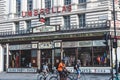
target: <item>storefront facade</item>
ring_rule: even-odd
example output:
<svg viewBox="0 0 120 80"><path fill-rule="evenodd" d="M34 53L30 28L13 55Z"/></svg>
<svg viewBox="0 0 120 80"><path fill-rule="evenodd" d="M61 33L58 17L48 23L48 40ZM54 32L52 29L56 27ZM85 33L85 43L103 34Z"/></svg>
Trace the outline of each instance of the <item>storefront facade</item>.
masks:
<svg viewBox="0 0 120 80"><path fill-rule="evenodd" d="M0 67L0 71L13 72L37 72L38 68L40 70L43 63L47 62L48 63L50 68L56 67L58 63L59 63L61 59L65 59L65 62L69 70L73 71L73 66L75 62L77 59L81 60L81 70L88 73L110 73L112 65L112 62L115 63L115 56L114 49L112 45L112 41L114 37L113 14L112 10L111 9L112 5L112 1L108 0L103 1L83 0L43 0L6 0L5 4L5 10L4 8L0 8L0 9L4 9L2 13L6 13L6 15L1 14L0 17ZM120 45L120 40L119 42L120 36L120 29L119 4L115 2L116 8L116 24L118 43L118 47L117 51L119 57ZM111 37L108 38L108 45L105 44L105 34L107 34ZM45 23L39 21L42 15L46 19ZM118 61L120 61L120 59L118 56Z"/></svg>
<svg viewBox="0 0 120 80"><path fill-rule="evenodd" d="M7 58L3 59L7 62L3 63L7 65L6 66L4 65L5 70L8 72L37 72L38 68L40 70L43 63L47 62L49 64L49 68L52 69L52 68L57 66L61 59L64 59L67 67L69 71L74 71L73 67L76 60L81 60L81 70L82 70L87 73L110 73L111 67L111 50L110 42L108 47L107 49L105 43L104 45L105 40L103 38L104 32L100 32L98 33L99 35L96 35L97 33L96 34L92 32L93 33L81 33L66 35L68 34L64 35L67 37L63 38L62 37L62 35L56 35L59 37L57 37L54 35L48 39L44 39L41 37L39 37L39 40L31 40L34 37L29 37L29 41L28 39L27 42L25 38L19 38L22 39L18 42L19 39L14 39L14 44L10 37L8 40L5 39L0 41L4 44L0 44L3 46L3 50L6 52L5 57ZM11 41L9 43L5 44L5 41ZM51 40L53 37L57 40ZM24 39L24 42L22 44L21 41L22 40L22 42ZM56 38L60 38L62 39L58 39ZM86 39L83 38L85 37ZM97 36L97 38L95 37ZM100 57L100 61L99 59ZM70 37L71 36L73 37ZM35 39L35 36L34 38ZM16 42L18 43L15 43Z"/></svg>

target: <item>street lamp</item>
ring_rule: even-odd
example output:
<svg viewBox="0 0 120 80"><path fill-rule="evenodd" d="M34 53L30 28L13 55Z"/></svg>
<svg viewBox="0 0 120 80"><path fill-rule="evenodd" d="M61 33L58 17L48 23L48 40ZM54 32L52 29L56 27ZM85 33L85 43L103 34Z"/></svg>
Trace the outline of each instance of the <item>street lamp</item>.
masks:
<svg viewBox="0 0 120 80"><path fill-rule="evenodd" d="M115 1L116 0L113 0L113 14L114 26L114 34L113 47L115 50L115 56L116 60L115 63L116 67L115 65L116 71L116 78L115 76L116 80L120 80L118 78L118 67L117 54L117 44L116 31L116 24L115 19L116 21L115 17L116 19L115 14L115 3L114 5Z"/></svg>

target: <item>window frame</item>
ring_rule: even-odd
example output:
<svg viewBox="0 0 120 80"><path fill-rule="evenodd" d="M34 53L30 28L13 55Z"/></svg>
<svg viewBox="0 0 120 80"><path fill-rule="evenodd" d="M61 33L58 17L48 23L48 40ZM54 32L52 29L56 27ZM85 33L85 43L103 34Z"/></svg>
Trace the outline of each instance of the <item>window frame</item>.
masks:
<svg viewBox="0 0 120 80"><path fill-rule="evenodd" d="M66 28L70 28L70 23L71 19L70 21L70 15L66 15L68 16L63 16L64 20L64 25Z"/></svg>
<svg viewBox="0 0 120 80"><path fill-rule="evenodd" d="M71 4L71 0L64 0L64 5L68 5Z"/></svg>
<svg viewBox="0 0 120 80"><path fill-rule="evenodd" d="M51 0L45 0L45 8L51 8Z"/></svg>
<svg viewBox="0 0 120 80"><path fill-rule="evenodd" d="M27 11L32 11L33 9L33 0L27 0Z"/></svg>
<svg viewBox="0 0 120 80"><path fill-rule="evenodd" d="M86 18L85 14L79 14L78 17L79 23L79 27L85 27L86 25Z"/></svg>

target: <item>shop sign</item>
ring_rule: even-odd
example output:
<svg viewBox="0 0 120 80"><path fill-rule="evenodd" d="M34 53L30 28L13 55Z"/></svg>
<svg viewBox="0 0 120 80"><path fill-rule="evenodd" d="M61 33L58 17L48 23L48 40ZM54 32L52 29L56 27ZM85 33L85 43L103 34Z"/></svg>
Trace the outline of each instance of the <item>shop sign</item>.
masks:
<svg viewBox="0 0 120 80"><path fill-rule="evenodd" d="M32 49L37 49L38 44L36 43L37 44L33 43L32 44Z"/></svg>
<svg viewBox="0 0 120 80"><path fill-rule="evenodd" d="M94 40L93 42L93 46L107 46L104 44L105 40Z"/></svg>
<svg viewBox="0 0 120 80"><path fill-rule="evenodd" d="M77 43L79 43L74 41L72 42L64 42L62 43L62 47L65 47L63 48L68 47L72 47L70 46L75 47L77 47Z"/></svg>
<svg viewBox="0 0 120 80"><path fill-rule="evenodd" d="M104 67L98 68L100 67L95 68L91 67L80 67L81 72L86 73L108 73L106 74L111 73L111 69L109 67L109 69ZM76 74L76 72L73 67L66 67L68 71L73 72L75 72Z"/></svg>
<svg viewBox="0 0 120 80"><path fill-rule="evenodd" d="M20 48L19 47L21 46L17 45L9 45L9 50L19 50Z"/></svg>
<svg viewBox="0 0 120 80"><path fill-rule="evenodd" d="M53 42L40 42L38 46L39 49L42 49L53 48Z"/></svg>
<svg viewBox="0 0 120 80"><path fill-rule="evenodd" d="M80 47L91 47L92 45L92 41L79 41L77 46Z"/></svg>
<svg viewBox="0 0 120 80"><path fill-rule="evenodd" d="M61 47L61 42L55 42L54 45L55 49L57 47Z"/></svg>
<svg viewBox="0 0 120 80"><path fill-rule="evenodd" d="M34 9L34 11L22 11L22 17L26 17L26 16L30 17L34 15L35 16L37 16L39 14L46 14L57 13L70 12L71 12L72 8L71 5L66 5L62 6L63 7L59 6L50 8L40 9Z"/></svg>
<svg viewBox="0 0 120 80"><path fill-rule="evenodd" d="M22 50L31 49L31 44L22 44L20 45L10 45L9 48L11 50Z"/></svg>
<svg viewBox="0 0 120 80"><path fill-rule="evenodd" d="M37 27L33 28L33 33L45 32L49 32L56 31L56 26L39 26L41 27Z"/></svg>
<svg viewBox="0 0 120 80"><path fill-rule="evenodd" d="M31 44L22 44L24 45L20 45L20 50L29 49L31 49Z"/></svg>
<svg viewBox="0 0 120 80"><path fill-rule="evenodd" d="M22 72L37 72L37 68L9 68L8 67L7 72L19 72L17 73Z"/></svg>

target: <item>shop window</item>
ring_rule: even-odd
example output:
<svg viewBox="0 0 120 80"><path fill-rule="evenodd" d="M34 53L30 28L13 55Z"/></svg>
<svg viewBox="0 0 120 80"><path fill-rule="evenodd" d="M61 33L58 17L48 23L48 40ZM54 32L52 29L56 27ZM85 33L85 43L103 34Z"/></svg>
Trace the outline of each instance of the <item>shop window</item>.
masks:
<svg viewBox="0 0 120 80"><path fill-rule="evenodd" d="M63 55L65 56L63 56L65 61L66 66L74 66L75 60L75 55L76 57L75 50L76 49L64 49Z"/></svg>
<svg viewBox="0 0 120 80"><path fill-rule="evenodd" d="M106 48L104 47L81 47L83 48L79 48L78 51L78 58L81 62L81 66L88 66L86 67L90 66L94 66L98 67L103 66L110 66L110 54L108 53L106 53Z"/></svg>
<svg viewBox="0 0 120 80"><path fill-rule="evenodd" d="M11 51L10 62L10 67L15 68L20 68L18 67L25 68L32 67L31 64L31 52L29 51Z"/></svg>
<svg viewBox="0 0 120 80"><path fill-rule="evenodd" d="M37 67L37 50L32 50L31 53L31 63L30 63L32 67Z"/></svg>
<svg viewBox="0 0 120 80"><path fill-rule="evenodd" d="M81 66L90 66L91 64L91 59L92 61L91 57L92 59L92 53L91 48L87 48L83 47L85 48L79 48L78 53L78 58L81 62Z"/></svg>
<svg viewBox="0 0 120 80"><path fill-rule="evenodd" d="M55 55L56 57L59 56L57 57L61 56L61 49L55 49Z"/></svg>
<svg viewBox="0 0 120 80"><path fill-rule="evenodd" d="M93 62L94 66L110 66L110 54L108 53L106 53L106 48L104 47L93 47L94 56L93 57Z"/></svg>

